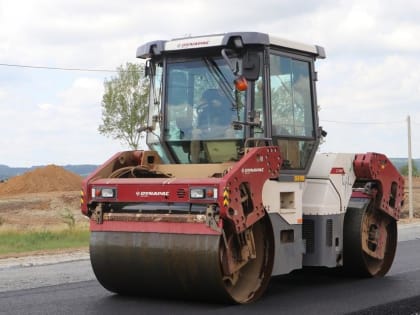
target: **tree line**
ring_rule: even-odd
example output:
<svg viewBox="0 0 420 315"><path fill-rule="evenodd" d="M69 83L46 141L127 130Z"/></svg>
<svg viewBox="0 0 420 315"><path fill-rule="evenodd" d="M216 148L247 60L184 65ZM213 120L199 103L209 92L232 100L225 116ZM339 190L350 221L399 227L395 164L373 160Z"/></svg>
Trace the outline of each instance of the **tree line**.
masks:
<svg viewBox="0 0 420 315"><path fill-rule="evenodd" d="M406 176L408 176L408 164L407 164L403 166L399 169L401 175ZM416 165L414 163L412 166L412 176L417 177L419 177L420 175L419 171Z"/></svg>

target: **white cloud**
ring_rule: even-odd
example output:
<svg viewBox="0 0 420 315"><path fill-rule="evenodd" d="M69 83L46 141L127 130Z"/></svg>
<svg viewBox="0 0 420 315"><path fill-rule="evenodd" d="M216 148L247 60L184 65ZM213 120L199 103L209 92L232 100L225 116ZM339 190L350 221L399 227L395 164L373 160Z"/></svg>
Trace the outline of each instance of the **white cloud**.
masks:
<svg viewBox="0 0 420 315"><path fill-rule="evenodd" d="M73 108L86 109L86 107L96 107L100 104L104 90L103 85L103 81L98 79L83 77L76 79L68 89L58 94L63 99L64 105Z"/></svg>
<svg viewBox="0 0 420 315"><path fill-rule="evenodd" d="M3 89L0 88L0 101L5 98L7 97L7 92Z"/></svg>
<svg viewBox="0 0 420 315"><path fill-rule="evenodd" d="M53 107L53 105L52 104L44 103L43 104L39 104L38 107L41 111L48 111L52 109Z"/></svg>
<svg viewBox="0 0 420 315"><path fill-rule="evenodd" d="M112 140L99 135L97 129L100 123L101 115L101 100L103 92L102 80L84 77L80 77L71 82L67 88L60 92L54 91L57 95L56 102L34 104L27 106L27 110L21 112L10 106L2 106L9 101L0 102L0 116L6 118L2 124L3 136L0 140L0 146L4 148L14 148L1 153L0 163L6 163L13 166L29 166L37 164L54 163L58 164L97 163L106 159L110 154L123 149L120 144Z"/></svg>

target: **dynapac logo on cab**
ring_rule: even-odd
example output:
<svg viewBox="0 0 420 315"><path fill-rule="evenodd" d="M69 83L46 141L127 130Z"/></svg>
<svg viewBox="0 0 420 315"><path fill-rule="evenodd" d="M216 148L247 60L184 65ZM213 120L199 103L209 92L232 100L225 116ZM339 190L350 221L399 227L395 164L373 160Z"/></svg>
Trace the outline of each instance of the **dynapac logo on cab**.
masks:
<svg viewBox="0 0 420 315"><path fill-rule="evenodd" d="M264 168L243 168L242 171L243 174L260 173L263 173L264 172Z"/></svg>
<svg viewBox="0 0 420 315"><path fill-rule="evenodd" d="M167 191L137 191L136 194L137 197L154 197L158 196L167 197L169 196L169 192Z"/></svg>
<svg viewBox="0 0 420 315"><path fill-rule="evenodd" d="M200 40L202 41L197 41L183 42L178 44L177 47L178 48L194 48L201 47L209 45L209 41L207 40Z"/></svg>

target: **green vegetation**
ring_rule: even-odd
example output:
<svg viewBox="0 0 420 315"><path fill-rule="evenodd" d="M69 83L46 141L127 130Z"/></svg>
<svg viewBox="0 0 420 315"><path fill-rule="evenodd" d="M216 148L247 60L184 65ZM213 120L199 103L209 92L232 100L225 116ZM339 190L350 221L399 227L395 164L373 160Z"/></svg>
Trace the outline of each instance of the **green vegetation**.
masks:
<svg viewBox="0 0 420 315"><path fill-rule="evenodd" d="M399 170L402 176L408 176L408 162L407 164L402 166ZM412 174L415 178L416 177L420 176L420 174L416 165L413 162L412 167Z"/></svg>
<svg viewBox="0 0 420 315"><path fill-rule="evenodd" d="M74 228L58 231L12 231L0 231L0 255L5 254L27 252L45 250L52 250L74 248L87 247L89 243L89 233L88 229Z"/></svg>
<svg viewBox="0 0 420 315"><path fill-rule="evenodd" d="M140 138L140 134L137 130L141 127L146 126L147 117L148 85L148 80L144 74L144 69L143 65L131 63L127 63L117 68L118 75L104 82L105 90L102 101L102 123L99 127L100 134L114 138L128 144L131 149L138 149Z"/></svg>

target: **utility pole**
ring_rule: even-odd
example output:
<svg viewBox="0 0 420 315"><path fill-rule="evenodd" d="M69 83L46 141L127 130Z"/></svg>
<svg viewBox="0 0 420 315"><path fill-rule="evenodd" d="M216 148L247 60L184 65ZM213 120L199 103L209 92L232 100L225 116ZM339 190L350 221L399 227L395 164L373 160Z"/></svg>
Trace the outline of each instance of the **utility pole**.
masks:
<svg viewBox="0 0 420 315"><path fill-rule="evenodd" d="M412 184L412 161L411 140L411 120L410 115L407 116L408 136L408 185L409 193L408 191L409 203L409 220L411 221L413 218L413 205Z"/></svg>

